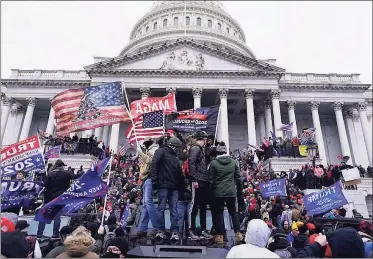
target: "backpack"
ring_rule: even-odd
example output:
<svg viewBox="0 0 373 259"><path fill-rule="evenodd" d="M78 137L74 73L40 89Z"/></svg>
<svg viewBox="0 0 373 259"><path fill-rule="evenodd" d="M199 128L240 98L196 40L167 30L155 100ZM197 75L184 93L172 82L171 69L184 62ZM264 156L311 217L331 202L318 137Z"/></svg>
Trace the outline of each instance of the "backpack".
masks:
<svg viewBox="0 0 373 259"><path fill-rule="evenodd" d="M115 231L111 232L110 232L109 228L106 224L104 227L105 231L105 235L103 241L103 251L106 252L109 242L115 238L116 238L116 236L114 232Z"/></svg>
<svg viewBox="0 0 373 259"><path fill-rule="evenodd" d="M34 258L34 253L37 237L35 236L26 236L26 241L28 245L28 254L27 258Z"/></svg>

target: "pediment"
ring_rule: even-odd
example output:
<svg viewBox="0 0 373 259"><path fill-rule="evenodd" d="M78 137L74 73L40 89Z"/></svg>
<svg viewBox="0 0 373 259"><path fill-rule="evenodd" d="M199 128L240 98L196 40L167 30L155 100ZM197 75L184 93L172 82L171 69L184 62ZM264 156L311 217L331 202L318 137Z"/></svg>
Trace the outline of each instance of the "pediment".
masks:
<svg viewBox="0 0 373 259"><path fill-rule="evenodd" d="M172 44L165 44L157 48L150 48L140 53L134 54L130 56L123 56L99 62L85 67L88 70L95 70L99 69L112 70L179 70L212 71L225 71L260 72L284 72L284 69L235 53L230 53L220 49L213 49L205 45L198 44L195 42L185 41L181 43L177 42Z"/></svg>

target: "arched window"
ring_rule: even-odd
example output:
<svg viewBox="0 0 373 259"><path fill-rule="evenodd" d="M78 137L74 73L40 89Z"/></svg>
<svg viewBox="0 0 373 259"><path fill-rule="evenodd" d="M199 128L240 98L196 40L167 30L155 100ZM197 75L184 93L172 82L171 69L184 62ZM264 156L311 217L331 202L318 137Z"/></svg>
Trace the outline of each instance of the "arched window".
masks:
<svg viewBox="0 0 373 259"><path fill-rule="evenodd" d="M199 16L197 19L197 26L201 26L201 18Z"/></svg>
<svg viewBox="0 0 373 259"><path fill-rule="evenodd" d="M174 26L177 26L179 22L178 19L178 17L174 17Z"/></svg>
<svg viewBox="0 0 373 259"><path fill-rule="evenodd" d="M208 27L211 28L212 26L212 20L208 20Z"/></svg>
<svg viewBox="0 0 373 259"><path fill-rule="evenodd" d="M186 25L190 25L190 17L188 15L186 18Z"/></svg>
<svg viewBox="0 0 373 259"><path fill-rule="evenodd" d="M218 23L218 30L222 31L221 30L221 25L222 24Z"/></svg>
<svg viewBox="0 0 373 259"><path fill-rule="evenodd" d="M153 27L155 31L157 28L157 22L155 22Z"/></svg>
<svg viewBox="0 0 373 259"><path fill-rule="evenodd" d="M168 23L167 19L164 19L163 22L163 27L167 27L167 23Z"/></svg>
<svg viewBox="0 0 373 259"><path fill-rule="evenodd" d="M146 27L146 32L150 31L149 30L149 26Z"/></svg>
<svg viewBox="0 0 373 259"><path fill-rule="evenodd" d="M230 31L228 26L226 29L226 32L229 34Z"/></svg>

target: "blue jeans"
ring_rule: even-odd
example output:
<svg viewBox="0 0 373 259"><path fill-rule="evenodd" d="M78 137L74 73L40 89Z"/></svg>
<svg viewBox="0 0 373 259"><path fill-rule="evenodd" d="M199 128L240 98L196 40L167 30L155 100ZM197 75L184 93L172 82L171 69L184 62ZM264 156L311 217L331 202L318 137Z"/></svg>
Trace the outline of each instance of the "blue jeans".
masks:
<svg viewBox="0 0 373 259"><path fill-rule="evenodd" d="M164 232L165 230L165 216L166 202L168 202L170 213L171 229L170 227L171 232L175 232L178 233L178 213L177 208L178 194L178 190L174 189L166 188L160 188L158 191L158 199L157 216L159 227L158 225L158 230Z"/></svg>
<svg viewBox="0 0 373 259"><path fill-rule="evenodd" d="M158 228L157 217L157 215L155 207L153 200L153 192L152 183L151 179L148 179L144 182L143 187L143 215L144 215L141 221L139 231L146 232L147 233L149 220L150 220L154 229Z"/></svg>
<svg viewBox="0 0 373 259"><path fill-rule="evenodd" d="M187 219L188 229L190 229L191 219L192 202L190 201L178 201L177 204L178 222L179 229L179 233L182 233L183 231L184 225L184 221L185 211L187 211Z"/></svg>
<svg viewBox="0 0 373 259"><path fill-rule="evenodd" d="M59 234L60 227L61 221L61 213L57 214L54 220L53 229L53 236L57 236L58 238ZM37 234L38 236L42 236L43 234L47 223L43 222L39 222L38 227Z"/></svg>

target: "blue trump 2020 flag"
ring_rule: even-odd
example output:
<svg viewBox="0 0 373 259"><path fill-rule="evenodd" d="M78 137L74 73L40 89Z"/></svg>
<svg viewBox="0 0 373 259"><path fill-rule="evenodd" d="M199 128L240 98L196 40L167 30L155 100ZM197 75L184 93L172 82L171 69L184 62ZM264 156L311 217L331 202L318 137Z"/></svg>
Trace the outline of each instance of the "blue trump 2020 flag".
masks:
<svg viewBox="0 0 373 259"><path fill-rule="evenodd" d="M25 181L11 180L7 181L1 181L2 190L1 201L1 209L19 208L22 207L26 208L30 207L34 205L36 199L43 187L43 182Z"/></svg>
<svg viewBox="0 0 373 259"><path fill-rule="evenodd" d="M328 211L335 209L340 208L344 205L349 203L348 202L342 191L341 184L340 180L326 189L320 191L311 193L303 197L304 204L306 208L308 217L317 214L321 214Z"/></svg>
<svg viewBox="0 0 373 259"><path fill-rule="evenodd" d="M103 197L107 192L108 188L106 183L102 180L101 176L109 163L111 158L107 158L101 161L94 165L84 174L66 191L61 195L55 199L44 205L38 212L35 217L36 222L37 221L49 223L55 218L58 213L64 214L67 213L72 213L82 208L92 201L93 199Z"/></svg>
<svg viewBox="0 0 373 259"><path fill-rule="evenodd" d="M274 180L266 182L267 183L260 184L260 190L263 198L267 198L273 196L287 196L286 191L285 183L286 179L280 179L278 180Z"/></svg>

